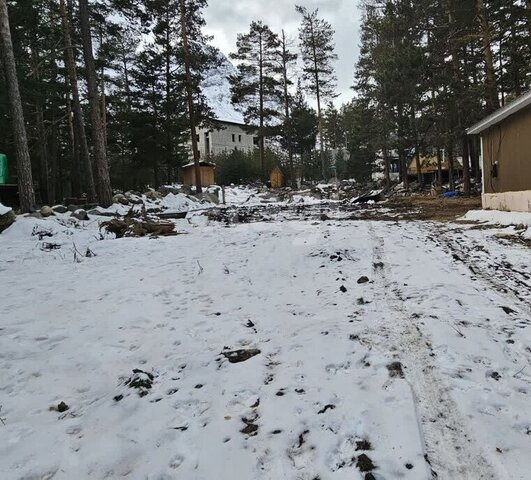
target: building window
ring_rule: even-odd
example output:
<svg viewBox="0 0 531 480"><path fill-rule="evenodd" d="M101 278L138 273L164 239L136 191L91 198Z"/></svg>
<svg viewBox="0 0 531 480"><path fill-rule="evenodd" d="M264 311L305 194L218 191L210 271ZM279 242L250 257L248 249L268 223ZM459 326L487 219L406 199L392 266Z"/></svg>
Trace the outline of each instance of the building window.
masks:
<svg viewBox="0 0 531 480"><path fill-rule="evenodd" d="M260 145L259 144L259 138L257 137L253 137L253 144L256 146Z"/></svg>
<svg viewBox="0 0 531 480"><path fill-rule="evenodd" d="M198 134L197 133L196 138L197 142L200 142L200 135Z"/></svg>
<svg viewBox="0 0 531 480"><path fill-rule="evenodd" d="M232 142L233 142L237 141L235 139L235 134L232 134Z"/></svg>
<svg viewBox="0 0 531 480"><path fill-rule="evenodd" d="M239 143L243 142L242 141L242 135L239 135L238 138Z"/></svg>

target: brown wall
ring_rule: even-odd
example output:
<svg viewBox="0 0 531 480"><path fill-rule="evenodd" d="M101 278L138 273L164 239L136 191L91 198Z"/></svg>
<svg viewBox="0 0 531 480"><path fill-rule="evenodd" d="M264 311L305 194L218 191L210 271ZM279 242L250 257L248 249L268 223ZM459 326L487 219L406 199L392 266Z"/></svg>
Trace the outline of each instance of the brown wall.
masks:
<svg viewBox="0 0 531 480"><path fill-rule="evenodd" d="M493 127L482 134L483 150L484 184L484 193L494 193L516 191L531 190L531 106L508 118L499 125ZM498 174L496 179L491 176L491 167L497 161L498 163Z"/></svg>
<svg viewBox="0 0 531 480"><path fill-rule="evenodd" d="M201 183L202 187L207 187L214 184L214 168L210 166L200 166L201 174ZM183 184L192 186L195 185L195 167L186 167L182 171Z"/></svg>

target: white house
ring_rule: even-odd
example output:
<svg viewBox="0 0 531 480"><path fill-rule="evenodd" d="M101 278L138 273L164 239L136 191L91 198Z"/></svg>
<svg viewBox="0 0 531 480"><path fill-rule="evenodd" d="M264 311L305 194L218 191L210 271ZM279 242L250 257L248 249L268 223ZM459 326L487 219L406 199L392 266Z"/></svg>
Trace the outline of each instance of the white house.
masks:
<svg viewBox="0 0 531 480"><path fill-rule="evenodd" d="M244 124L233 121L221 120L214 120L215 128L207 129L206 128L198 129L197 137L200 156L201 160L206 160L221 153L228 152L238 149L246 152L251 151L258 145L258 137L244 128Z"/></svg>

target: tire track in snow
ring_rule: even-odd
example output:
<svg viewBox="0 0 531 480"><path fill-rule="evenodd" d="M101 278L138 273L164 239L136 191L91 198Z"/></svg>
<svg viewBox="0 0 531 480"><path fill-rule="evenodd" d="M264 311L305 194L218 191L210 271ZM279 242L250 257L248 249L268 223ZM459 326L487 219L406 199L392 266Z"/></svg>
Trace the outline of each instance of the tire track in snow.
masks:
<svg viewBox="0 0 531 480"><path fill-rule="evenodd" d="M391 335L389 341L398 347L401 359L406 368L405 378L411 388L422 438L425 446L426 460L430 465L433 479L442 480L488 480L496 478L490 466L480 452L472 437L465 427L467 421L460 415L458 406L452 398L447 387L439 376L432 362L428 346L430 342L415 323L408 310L404 299L400 297L400 292L391 288L391 284L386 275L385 250L385 238L377 233L372 221L367 228L374 241L372 265L384 265L376 270L375 287L382 289L385 302L390 310L396 313L398 329L386 329L386 333ZM398 249L406 253L405 248Z"/></svg>

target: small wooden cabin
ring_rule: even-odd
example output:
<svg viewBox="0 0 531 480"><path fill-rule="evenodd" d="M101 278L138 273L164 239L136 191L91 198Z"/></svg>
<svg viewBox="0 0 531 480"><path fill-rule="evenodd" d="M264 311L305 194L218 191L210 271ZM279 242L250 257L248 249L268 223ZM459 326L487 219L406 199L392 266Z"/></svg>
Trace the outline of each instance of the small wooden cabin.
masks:
<svg viewBox="0 0 531 480"><path fill-rule="evenodd" d="M477 135L481 136L483 176L483 191L482 198L483 208L488 209L511 211L531 212L531 90L525 94L495 112L468 130L468 135Z"/></svg>
<svg viewBox="0 0 531 480"><path fill-rule="evenodd" d="M430 156L420 156L420 160L421 172L423 176L424 184L438 181L438 159L436 155L432 155ZM441 159L441 164L442 182L448 182L450 175L449 171L450 169L448 156L444 154L444 158ZM411 160L408 169L408 174L411 180L416 180L418 173L416 159L415 155ZM463 169L462 159L458 158L454 158L453 170L454 176L461 177Z"/></svg>
<svg viewBox="0 0 531 480"><path fill-rule="evenodd" d="M200 164L201 184L202 187L207 187L215 184L215 164L201 160ZM182 184L190 186L196 186L195 166L193 162L191 162L181 167L182 177Z"/></svg>
<svg viewBox="0 0 531 480"><path fill-rule="evenodd" d="M271 188L280 188L284 186L284 175L280 167L279 166L275 166L271 172L269 178L269 180Z"/></svg>

